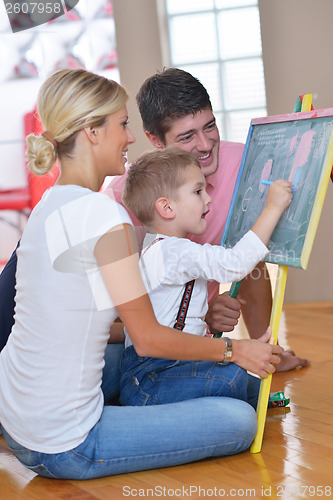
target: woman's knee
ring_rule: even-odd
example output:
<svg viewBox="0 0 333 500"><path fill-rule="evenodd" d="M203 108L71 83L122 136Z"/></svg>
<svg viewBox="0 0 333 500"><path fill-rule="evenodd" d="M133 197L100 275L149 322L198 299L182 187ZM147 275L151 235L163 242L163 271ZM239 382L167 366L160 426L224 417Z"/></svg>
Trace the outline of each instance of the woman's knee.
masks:
<svg viewBox="0 0 333 500"><path fill-rule="evenodd" d="M240 442L240 441L244 441L244 450L252 443L257 431L257 418L255 410L247 402L231 398L218 397L220 398L206 398L208 405L206 409L209 413L209 417L211 424L216 426L216 431L220 431L223 435L226 432Z"/></svg>

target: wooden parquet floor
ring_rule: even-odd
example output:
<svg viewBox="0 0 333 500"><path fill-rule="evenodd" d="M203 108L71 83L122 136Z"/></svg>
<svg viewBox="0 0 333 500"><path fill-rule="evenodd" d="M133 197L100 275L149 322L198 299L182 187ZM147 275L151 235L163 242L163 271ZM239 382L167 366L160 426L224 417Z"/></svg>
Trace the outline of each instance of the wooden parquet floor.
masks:
<svg viewBox="0 0 333 500"><path fill-rule="evenodd" d="M291 401L289 409L281 408L268 410L262 450L259 454L252 454L248 451L235 456L206 460L186 465L86 481L68 481L45 479L37 476L22 466L7 448L4 438L0 436L0 498L6 500L61 500L82 500L138 498L189 498L193 499L229 497L238 498L272 498L295 499L328 498L333 496L333 393L332 387L333 373L333 302L289 304L284 306L288 333L288 344L303 357L310 358L312 362L310 367L285 373L278 373L273 376L272 390L283 390ZM209 426L209 414L206 422Z"/></svg>

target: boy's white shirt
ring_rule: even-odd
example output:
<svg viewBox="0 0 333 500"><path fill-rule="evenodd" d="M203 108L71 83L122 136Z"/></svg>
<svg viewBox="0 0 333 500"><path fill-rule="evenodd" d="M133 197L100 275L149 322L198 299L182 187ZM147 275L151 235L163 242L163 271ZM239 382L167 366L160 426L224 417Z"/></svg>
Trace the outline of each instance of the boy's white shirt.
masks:
<svg viewBox="0 0 333 500"><path fill-rule="evenodd" d="M204 320L208 309L207 294L207 281L215 280L221 283L227 283L240 280L250 273L255 266L260 261L268 254L268 249L254 232L250 231L232 248L228 249L215 245L195 243L186 238L171 237L160 234L147 234L144 241L140 262L143 277L158 323L173 328L184 291L184 285L189 281L195 278L195 282L186 318L186 324L184 331L197 335L205 335L207 326ZM125 348L133 344L125 328Z"/></svg>

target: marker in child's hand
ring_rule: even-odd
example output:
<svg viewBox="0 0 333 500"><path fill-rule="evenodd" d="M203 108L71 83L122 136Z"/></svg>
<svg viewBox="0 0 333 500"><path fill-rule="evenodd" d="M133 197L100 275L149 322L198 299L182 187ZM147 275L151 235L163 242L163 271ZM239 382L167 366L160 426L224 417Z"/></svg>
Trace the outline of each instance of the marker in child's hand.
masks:
<svg viewBox="0 0 333 500"><path fill-rule="evenodd" d="M272 184L273 182L274 181L261 180L261 184L268 185L268 186ZM294 187L296 186L292 186L292 190L294 190Z"/></svg>

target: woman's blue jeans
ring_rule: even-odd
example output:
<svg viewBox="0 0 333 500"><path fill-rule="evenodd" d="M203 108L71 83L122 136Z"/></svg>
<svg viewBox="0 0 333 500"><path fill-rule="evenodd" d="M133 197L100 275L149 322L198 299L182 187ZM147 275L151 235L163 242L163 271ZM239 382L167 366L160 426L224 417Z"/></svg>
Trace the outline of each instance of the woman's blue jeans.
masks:
<svg viewBox="0 0 333 500"><path fill-rule="evenodd" d="M131 406L157 405L203 397L226 397L238 399L247 402L256 409L260 385L260 379L249 374L242 368L232 363L222 365L216 362L202 361L177 361L157 358L139 357L132 345L124 351L121 363L120 401L122 405Z"/></svg>
<svg viewBox="0 0 333 500"><path fill-rule="evenodd" d="M247 449L255 437L257 422L255 411L249 404L235 399L219 397L206 397L164 405L136 407L105 406L101 418L93 428L83 443L74 449L63 453L47 454L28 450L16 443L3 428L4 437L18 459L26 466L44 477L68 479L89 479L142 470L178 465L206 458L235 454ZM112 397L116 394L119 381L119 373L109 377L108 366L111 362L111 370L119 364L119 356L122 351L121 346L110 344L107 349L103 385L104 393Z"/></svg>

